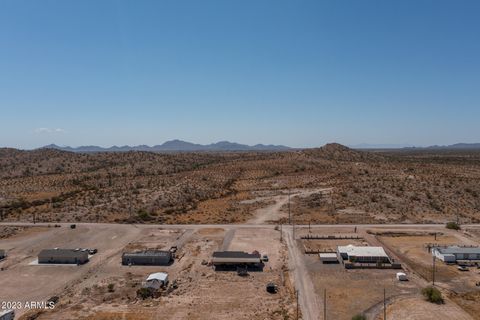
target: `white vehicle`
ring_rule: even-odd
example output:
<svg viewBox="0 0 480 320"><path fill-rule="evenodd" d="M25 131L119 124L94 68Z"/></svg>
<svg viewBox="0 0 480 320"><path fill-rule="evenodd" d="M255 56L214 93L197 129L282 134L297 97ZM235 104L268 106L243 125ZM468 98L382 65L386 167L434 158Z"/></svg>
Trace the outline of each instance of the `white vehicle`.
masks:
<svg viewBox="0 0 480 320"><path fill-rule="evenodd" d="M407 281L408 279L406 274L402 272L398 272L396 275L397 280L400 281Z"/></svg>
<svg viewBox="0 0 480 320"><path fill-rule="evenodd" d="M14 310L5 310L1 311L0 309L0 320L13 320L15 318L15 314Z"/></svg>

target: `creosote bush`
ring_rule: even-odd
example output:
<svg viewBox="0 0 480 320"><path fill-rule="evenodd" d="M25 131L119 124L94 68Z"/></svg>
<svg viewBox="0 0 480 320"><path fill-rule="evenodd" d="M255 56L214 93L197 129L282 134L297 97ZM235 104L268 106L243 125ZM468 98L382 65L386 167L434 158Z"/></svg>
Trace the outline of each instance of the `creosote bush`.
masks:
<svg viewBox="0 0 480 320"><path fill-rule="evenodd" d="M460 230L460 225L456 222L449 222L446 224L446 228L449 229L456 230Z"/></svg>
<svg viewBox="0 0 480 320"><path fill-rule="evenodd" d="M441 293L437 288L433 287L427 287L423 289L422 288L422 293L429 302L438 304L442 304L444 301Z"/></svg>

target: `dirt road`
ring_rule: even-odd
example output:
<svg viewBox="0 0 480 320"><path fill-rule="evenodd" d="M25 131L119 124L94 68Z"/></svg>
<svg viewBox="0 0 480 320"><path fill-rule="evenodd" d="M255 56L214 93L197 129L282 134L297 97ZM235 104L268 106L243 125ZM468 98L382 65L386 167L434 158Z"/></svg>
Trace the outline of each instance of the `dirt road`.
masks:
<svg viewBox="0 0 480 320"><path fill-rule="evenodd" d="M309 320L317 320L321 319L319 310L323 309L323 306L317 299L314 289L312 280L311 280L308 272L305 267L305 262L302 254L299 249L293 236L292 228L288 227L283 229L284 232L289 255L289 269L293 274L293 278L295 289L298 290L299 298L299 302L302 314L302 319Z"/></svg>
<svg viewBox="0 0 480 320"><path fill-rule="evenodd" d="M288 204L289 198L291 200L296 197L305 197L316 193L330 191L332 188L322 188L320 189L295 189L290 191L290 195L285 192L279 195L273 196L270 198L262 197L263 200L267 199L275 201L272 205L257 209L254 214L254 217L246 222L252 224L263 224L267 222L273 221L277 221L284 217L288 217L288 212L281 212L282 207Z"/></svg>

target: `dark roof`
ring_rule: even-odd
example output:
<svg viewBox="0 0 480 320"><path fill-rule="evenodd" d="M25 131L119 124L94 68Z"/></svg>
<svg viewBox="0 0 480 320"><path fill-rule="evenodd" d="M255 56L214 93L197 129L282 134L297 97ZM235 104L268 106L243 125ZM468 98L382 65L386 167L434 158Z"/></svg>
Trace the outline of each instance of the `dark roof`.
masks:
<svg viewBox="0 0 480 320"><path fill-rule="evenodd" d="M250 254L245 252L239 251L216 251L214 252L213 253L213 257L216 258L260 258L260 254L258 253L254 253Z"/></svg>
<svg viewBox="0 0 480 320"><path fill-rule="evenodd" d="M5 250L1 249L0 250L0 255L5 255Z"/></svg>
<svg viewBox="0 0 480 320"><path fill-rule="evenodd" d="M88 258L88 254L87 252L83 252L79 250L73 249L43 249L39 254L39 256L44 256L65 257L83 257L87 256Z"/></svg>
<svg viewBox="0 0 480 320"><path fill-rule="evenodd" d="M123 253L123 255L134 256L171 256L171 252L170 251L154 250L145 250L143 251L137 252Z"/></svg>

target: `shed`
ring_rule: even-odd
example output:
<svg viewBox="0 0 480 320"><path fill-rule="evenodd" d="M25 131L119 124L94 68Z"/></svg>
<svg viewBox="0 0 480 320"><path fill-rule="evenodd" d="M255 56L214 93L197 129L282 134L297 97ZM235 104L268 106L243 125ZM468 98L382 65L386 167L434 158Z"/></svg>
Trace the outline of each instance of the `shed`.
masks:
<svg viewBox="0 0 480 320"><path fill-rule="evenodd" d="M169 265L172 261L172 254L170 251L152 250L145 250L140 252L124 253L122 255L122 265L155 265L159 266L164 265Z"/></svg>
<svg viewBox="0 0 480 320"><path fill-rule="evenodd" d="M245 252L239 251L217 251L213 253L212 261L213 265L253 265L261 263L261 257L259 253L252 253L250 254Z"/></svg>
<svg viewBox="0 0 480 320"><path fill-rule="evenodd" d="M337 249L338 254L345 260L352 262L367 263L379 263L377 262L386 263L390 263L390 259L383 248L384 247L360 246L348 245L346 246L338 246Z"/></svg>
<svg viewBox="0 0 480 320"><path fill-rule="evenodd" d="M45 249L41 251L38 255L38 263L45 264L83 264L89 261L88 256L88 252L77 249L63 249L56 248L52 249Z"/></svg>
<svg viewBox="0 0 480 320"><path fill-rule="evenodd" d="M336 253L319 253L320 260L324 263L338 263L338 257Z"/></svg>
<svg viewBox="0 0 480 320"><path fill-rule="evenodd" d="M159 272L151 274L147 277L147 279L143 286L147 288L158 289L168 284L168 274L163 272Z"/></svg>

